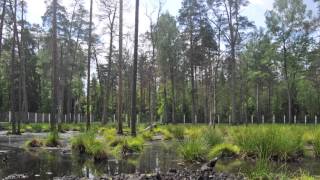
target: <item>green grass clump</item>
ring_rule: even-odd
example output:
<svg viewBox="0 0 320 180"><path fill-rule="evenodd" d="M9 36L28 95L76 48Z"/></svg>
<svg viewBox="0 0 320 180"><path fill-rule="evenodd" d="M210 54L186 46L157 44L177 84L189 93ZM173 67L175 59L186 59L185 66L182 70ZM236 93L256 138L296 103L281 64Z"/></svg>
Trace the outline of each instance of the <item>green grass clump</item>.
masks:
<svg viewBox="0 0 320 180"><path fill-rule="evenodd" d="M204 129L199 127L200 126L191 126L187 128L186 128L185 132L185 136L189 138L194 139L198 138L203 135L204 131Z"/></svg>
<svg viewBox="0 0 320 180"><path fill-rule="evenodd" d="M151 141L153 140L154 132L152 130L148 130L143 132L142 132L141 136L142 136L144 140Z"/></svg>
<svg viewBox="0 0 320 180"><path fill-rule="evenodd" d="M209 151L208 156L209 159L212 159L219 156L226 157L231 157L239 154L240 152L240 148L238 146L230 144L227 144L223 143L225 144L220 144L215 146Z"/></svg>
<svg viewBox="0 0 320 180"><path fill-rule="evenodd" d="M315 154L316 157L320 157L320 130L317 130L314 134L314 139L312 143Z"/></svg>
<svg viewBox="0 0 320 180"><path fill-rule="evenodd" d="M191 139L192 138L187 138L185 141L181 142L178 148L178 153L187 161L203 161L206 159L206 155L208 151L209 147L207 143L201 138Z"/></svg>
<svg viewBox="0 0 320 180"><path fill-rule="evenodd" d="M200 137L204 139L207 144L211 147L217 145L217 144L221 144L223 142L223 138L221 133L217 130L219 129L210 128L206 128L202 130L202 135Z"/></svg>
<svg viewBox="0 0 320 180"><path fill-rule="evenodd" d="M169 132L169 130L163 127L158 127L154 129L155 134L158 134L163 136L164 140L169 140L173 139L173 135Z"/></svg>
<svg viewBox="0 0 320 180"><path fill-rule="evenodd" d="M38 148L43 146L43 144L42 140L38 139L33 139L25 142L25 147L30 148Z"/></svg>
<svg viewBox="0 0 320 180"><path fill-rule="evenodd" d="M168 131L172 134L175 139L182 140L184 139L185 128L183 126L175 125L171 125L167 127Z"/></svg>
<svg viewBox="0 0 320 180"><path fill-rule="evenodd" d="M73 137L71 140L72 149L77 151L81 154L87 153L90 148L91 143L94 142L96 137L94 133L92 132L85 132L87 133L82 133L77 136Z"/></svg>
<svg viewBox="0 0 320 180"><path fill-rule="evenodd" d="M45 145L48 147L56 147L61 145L61 143L59 141L59 136L58 132L54 131L55 132L50 132L45 140Z"/></svg>
<svg viewBox="0 0 320 180"><path fill-rule="evenodd" d="M288 157L294 156L303 152L303 146L302 133L298 129L291 127L285 127L274 125L269 126L260 126L240 127L237 131L233 133L233 138L234 142L238 145L245 154L250 155L255 155L259 158L264 159L271 159L271 158L279 160L287 160Z"/></svg>
<svg viewBox="0 0 320 180"><path fill-rule="evenodd" d="M71 142L72 146L72 149L77 151L81 154L86 154L92 156L96 162L102 161L108 158L109 150L107 143L102 140L97 140L96 137L95 133L93 131L89 131L89 132L79 134L79 135L73 138L72 138Z"/></svg>
<svg viewBox="0 0 320 180"><path fill-rule="evenodd" d="M142 136L138 136L136 137L118 137L109 143L109 145L112 149L112 152L114 156L118 157L121 155L125 156L129 154L136 153L138 153L142 151L144 146L144 140Z"/></svg>

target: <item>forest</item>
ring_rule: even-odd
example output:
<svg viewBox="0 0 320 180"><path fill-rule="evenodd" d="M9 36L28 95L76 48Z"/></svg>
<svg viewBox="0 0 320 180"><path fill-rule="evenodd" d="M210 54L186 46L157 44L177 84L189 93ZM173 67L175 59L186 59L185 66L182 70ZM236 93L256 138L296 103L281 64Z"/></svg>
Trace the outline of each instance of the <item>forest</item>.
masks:
<svg viewBox="0 0 320 180"><path fill-rule="evenodd" d="M0 0L0 155L5 165L0 164L0 179L43 179L72 177L101 178L130 179L133 165L141 173L138 179L217 179L319 179L320 133L318 122L320 103L320 41L319 37L320 15L320 0L274 0L272 8L264 13L265 27L259 26L242 12L252 3L247 0L182 0L177 14L171 14L166 8L167 0L150 0L154 5L143 14L145 6L138 0L69 0L69 5L63 0L45 0L46 9L39 24L28 19L29 6L36 2L29 0ZM37 163L46 167L45 172L14 163L10 156L24 159L24 163ZM38 161L30 158L29 149L36 148ZM181 166L195 170L194 164L204 164L199 171L182 170ZM102 164L111 157L116 159L116 165ZM54 159L51 164L40 164L41 159ZM62 162L60 153L68 155L68 162ZM64 165L69 172L52 168ZM160 165L153 165L156 157L161 159ZM14 172L15 166L22 167L23 172ZM140 29L139 22L147 25L147 29ZM12 147L24 150L22 154L18 151ZM134 16L134 23L129 24L133 17L128 16ZM169 159L173 159L179 163L172 163ZM56 148L53 152L47 147ZM303 164L296 167L293 163Z"/></svg>

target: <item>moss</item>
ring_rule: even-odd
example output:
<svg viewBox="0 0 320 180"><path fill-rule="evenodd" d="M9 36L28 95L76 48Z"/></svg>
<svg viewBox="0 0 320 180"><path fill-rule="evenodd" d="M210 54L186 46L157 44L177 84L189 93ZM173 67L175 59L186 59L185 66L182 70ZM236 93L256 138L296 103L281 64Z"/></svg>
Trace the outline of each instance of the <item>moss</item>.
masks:
<svg viewBox="0 0 320 180"><path fill-rule="evenodd" d="M220 144L215 146L209 151L208 158L211 159L212 159L219 156L226 157L231 157L239 154L240 152L240 148L238 146L230 144Z"/></svg>
<svg viewBox="0 0 320 180"><path fill-rule="evenodd" d="M153 140L154 132L150 130L146 131L145 130L142 134L143 139L145 140L152 141Z"/></svg>

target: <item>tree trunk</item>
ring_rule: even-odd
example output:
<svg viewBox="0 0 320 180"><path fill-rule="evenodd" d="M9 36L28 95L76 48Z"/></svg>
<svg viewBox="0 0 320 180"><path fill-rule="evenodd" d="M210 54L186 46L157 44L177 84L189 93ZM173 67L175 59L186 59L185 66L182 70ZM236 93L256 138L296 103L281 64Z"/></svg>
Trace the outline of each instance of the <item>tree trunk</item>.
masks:
<svg viewBox="0 0 320 180"><path fill-rule="evenodd" d="M175 70L174 72L174 67L171 67L171 83L172 83L171 87L172 103L172 123L174 123L175 125L176 121L175 118L176 104L175 87L175 81L174 74Z"/></svg>
<svg viewBox="0 0 320 180"><path fill-rule="evenodd" d="M118 92L117 111L118 130L118 134L122 135L123 134L122 119L122 111L123 113L122 106L123 108L122 99L123 88L122 75L122 53L123 39L122 41L123 35L123 0L120 0L120 4L119 19L119 59L118 74L119 72L118 85L119 87Z"/></svg>
<svg viewBox="0 0 320 180"><path fill-rule="evenodd" d="M0 57L1 59L2 51L2 41L3 31L4 21L6 10L6 1L8 0L4 0L3 2L2 9L1 17L0 28Z"/></svg>
<svg viewBox="0 0 320 180"><path fill-rule="evenodd" d="M91 117L90 114L90 81L90 69L91 55L92 37L92 24L93 4L93 0L91 0L90 3L90 16L89 29L88 52L87 69L88 73L87 74L87 120L86 127L88 131L90 128Z"/></svg>
<svg viewBox="0 0 320 180"><path fill-rule="evenodd" d="M131 109L131 134L132 136L136 136L136 90L137 74L137 70L138 52L138 39L139 21L139 0L136 0L135 20L135 26L134 45L134 52L133 69L132 84L131 99L132 97L131 104L132 102Z"/></svg>

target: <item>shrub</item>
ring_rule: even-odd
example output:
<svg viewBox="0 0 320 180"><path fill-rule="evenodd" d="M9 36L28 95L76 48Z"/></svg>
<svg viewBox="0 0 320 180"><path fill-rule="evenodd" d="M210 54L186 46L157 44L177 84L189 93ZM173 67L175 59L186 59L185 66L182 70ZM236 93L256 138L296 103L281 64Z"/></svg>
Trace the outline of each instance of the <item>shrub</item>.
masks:
<svg viewBox="0 0 320 180"><path fill-rule="evenodd" d="M178 148L178 153L187 161L204 161L209 148L205 141L203 139L199 138L194 139L188 138L185 141L181 142Z"/></svg>
<svg viewBox="0 0 320 180"><path fill-rule="evenodd" d="M208 158L211 159L212 159L219 156L226 157L231 157L239 154L240 152L240 148L238 146L230 144L220 144L215 146L209 151Z"/></svg>

